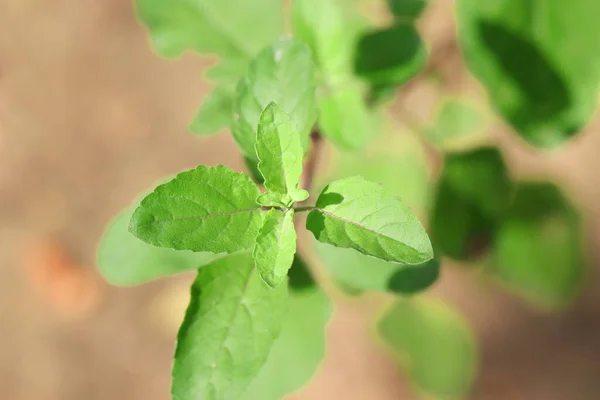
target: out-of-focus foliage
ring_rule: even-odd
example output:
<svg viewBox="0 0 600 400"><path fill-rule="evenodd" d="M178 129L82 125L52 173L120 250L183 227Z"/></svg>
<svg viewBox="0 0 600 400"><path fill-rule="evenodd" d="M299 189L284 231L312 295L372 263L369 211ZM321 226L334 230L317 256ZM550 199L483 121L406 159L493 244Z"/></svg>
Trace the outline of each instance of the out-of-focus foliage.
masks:
<svg viewBox="0 0 600 400"><path fill-rule="evenodd" d="M507 285L535 303L548 307L562 307L568 304L580 290L586 272L585 263L582 253L581 223L579 215L557 187L549 183L518 183L515 197L499 228L494 248L493 270Z"/></svg>
<svg viewBox="0 0 600 400"><path fill-rule="evenodd" d="M454 151L460 151L465 149L482 143L487 137L485 130L487 126L485 117L478 107L471 101L465 100L458 98L453 98L442 101L439 109L434 119L431 123L424 127L423 132L427 141L441 151L447 152Z"/></svg>
<svg viewBox="0 0 600 400"><path fill-rule="evenodd" d="M457 11L460 45L469 67L485 86L496 109L517 131L523 138L533 145L543 147L555 147L580 131L596 109L600 84L600 25L597 20L600 13L600 2L593 0L543 0L538 1L508 0L483 1L479 0L457 0Z"/></svg>
<svg viewBox="0 0 600 400"><path fill-rule="evenodd" d="M441 252L457 260L472 260L485 251L493 238L510 200L512 192L512 183L500 152L493 148L483 148L462 153L450 153L446 155L444 166L438 185L430 223L430 229L434 243Z"/></svg>
<svg viewBox="0 0 600 400"><path fill-rule="evenodd" d="M458 313L442 303L434 300L417 299L398 301L388 310L378 324L378 332L385 344L415 383L417 391L422 392L429 398L438 399L461 399L469 392L474 376L477 360L477 351L474 336L468 325Z"/></svg>

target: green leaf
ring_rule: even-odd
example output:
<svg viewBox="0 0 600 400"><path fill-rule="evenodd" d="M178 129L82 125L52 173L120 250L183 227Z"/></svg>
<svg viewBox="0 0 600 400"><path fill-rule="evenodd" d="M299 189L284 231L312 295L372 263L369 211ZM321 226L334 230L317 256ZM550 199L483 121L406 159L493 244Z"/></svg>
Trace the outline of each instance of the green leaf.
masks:
<svg viewBox="0 0 600 400"><path fill-rule="evenodd" d="M429 208L430 197L432 196L432 181L430 167L424 147L421 140L413 134L406 131L395 129L389 131L370 142L363 152L347 152L341 151L334 154L333 161L334 168L330 171L324 170L318 176L317 187L322 188L330 181L354 175L362 175L365 179L380 183L392 194L398 196L419 216L424 216Z"/></svg>
<svg viewBox="0 0 600 400"><path fill-rule="evenodd" d="M187 50L193 50L202 53L214 53L225 59L238 60L252 58L260 49L274 41L283 30L283 18L282 3L278 0L257 0L250 2L243 0L224 0L216 2L209 0L173 0L166 6L164 0L137 0L137 11L140 18L150 31L152 41L156 50L165 57L175 57Z"/></svg>
<svg viewBox="0 0 600 400"><path fill-rule="evenodd" d="M358 149L363 147L371 137L373 128L370 114L363 97L363 92L360 87L353 85L332 92L323 96L319 100L319 107L320 113L319 124L322 135L340 147L346 149Z"/></svg>
<svg viewBox="0 0 600 400"><path fill-rule="evenodd" d="M426 66L428 54L417 30L413 24L402 24L368 32L362 36L358 44L355 66L357 74L368 81L373 85L402 85L419 73Z"/></svg>
<svg viewBox="0 0 600 400"><path fill-rule="evenodd" d="M333 182L324 189L317 200L316 207L308 216L306 226L319 241L343 248L352 248L362 253L386 260L406 264L420 264L433 258L433 250L424 228L408 207L399 199L389 194L378 184L370 182L359 176L355 176Z"/></svg>
<svg viewBox="0 0 600 400"><path fill-rule="evenodd" d="M258 184L264 184L264 179L262 175L258 169L258 161L255 160L247 157L243 157L244 163L253 180Z"/></svg>
<svg viewBox="0 0 600 400"><path fill-rule="evenodd" d="M469 68L485 87L497 111L531 144L542 147L555 147L577 133L595 112L600 84L600 25L597 17L600 13L600 2L593 0L574 0L567 4L560 0L531 1L513 0L482 1L477 0L458 0L457 13L461 48Z"/></svg>
<svg viewBox="0 0 600 400"><path fill-rule="evenodd" d="M274 288L278 286L286 276L292 264L296 250L296 233L293 219L294 211L289 209L286 213L277 209L271 209L265 216L263 224L256 239L256 243L253 252L256 267L262 278L269 286Z"/></svg>
<svg viewBox="0 0 600 400"><path fill-rule="evenodd" d="M439 275L439 263L433 259L418 265L405 265L389 262L361 254L351 249L338 248L324 243L316 243L317 254L323 261L328 271L338 284L362 291L389 292L404 295L411 295L419 292L431 286L437 279Z"/></svg>
<svg viewBox="0 0 600 400"><path fill-rule="evenodd" d="M273 291L259 278L249 251L226 257L200 269L191 291L191 301L178 335L173 371L172 395L174 400L192 400L203 399L210 400L238 398L258 373L265 362L272 346L280 333L286 309L287 285L282 285Z"/></svg>
<svg viewBox="0 0 600 400"><path fill-rule="evenodd" d="M271 102L277 103L285 113L290 116L292 124L300 138L303 148L307 148L309 135L317 116L315 92L314 67L310 50L304 43L289 39L279 41L274 45L262 50L250 64L246 75L239 83L237 89L237 95L234 105L234 115L232 129L233 136L243 153L250 158L256 159L255 145L259 120L262 112Z"/></svg>
<svg viewBox="0 0 600 400"><path fill-rule="evenodd" d="M129 228L130 232L142 240L156 246L173 248L179 250L206 251L216 253L224 252L229 253L252 247L262 222L262 214L255 200L260 193L258 189L247 175L235 172L224 166L211 167L199 166L197 168L181 173L173 180L158 187L142 201L132 217Z"/></svg>
<svg viewBox="0 0 600 400"><path fill-rule="evenodd" d="M294 0L292 13L295 35L310 45L320 73L319 83L323 88L319 101L319 124L322 135L344 149L357 149L363 147L371 136L372 126L371 116L365 101L367 88L354 76L353 63L356 43L364 25L353 17L345 13L338 0Z"/></svg>
<svg viewBox="0 0 600 400"><path fill-rule="evenodd" d="M467 261L475 258L483 252L493 240L498 224L502 219L514 192L513 185L500 152L494 148L483 148L463 153L451 153L446 156L444 168L438 184L430 225L433 243L445 254L455 259Z"/></svg>
<svg viewBox="0 0 600 400"><path fill-rule="evenodd" d="M217 132L231 123L231 110L235 85L245 72L249 61L263 48L273 42L283 31L283 3L278 0L258 0L250 2L243 0L227 0L216 2L209 0L171 0L166 6L164 0L136 0L138 16L149 30L154 47L158 53L166 57L175 57L188 50L217 55L221 62L206 73L206 78L220 84L213 93L207 97L190 128L194 134L207 135Z"/></svg>
<svg viewBox="0 0 600 400"><path fill-rule="evenodd" d="M562 307L570 304L580 290L586 276L586 267L582 245L582 226L580 217L571 204L561 193L559 189L550 183L520 183L514 201L503 220L498 233L493 256L494 260L493 271L509 286L534 303L548 307Z"/></svg>
<svg viewBox="0 0 600 400"><path fill-rule="evenodd" d="M224 256L223 254L203 253L198 253L155 247L143 242L128 232L127 228L135 207L130 207L122 212L111 221L100 241L97 252L97 264L100 272L105 279L113 285L126 286L136 285L167 276L196 269Z"/></svg>
<svg viewBox="0 0 600 400"><path fill-rule="evenodd" d="M423 299L407 301L398 301L390 308L378 324L378 331L384 342L399 362L407 371L416 386L425 396L437 399L455 399L465 397L471 388L477 363L477 351L473 333L461 316L441 302Z"/></svg>
<svg viewBox="0 0 600 400"><path fill-rule="evenodd" d="M358 34L357 23L349 16L345 14L339 0L294 0L292 14L294 30L294 34L309 45L313 52L317 64L322 73L322 79L327 86L331 88L346 84L348 80L352 75L352 63L354 52L355 40Z"/></svg>
<svg viewBox="0 0 600 400"><path fill-rule="evenodd" d="M194 134L202 136L207 136L228 127L231 121L233 105L233 98L234 96L232 92L222 87L217 87L205 98L204 102L191 125L190 129Z"/></svg>
<svg viewBox="0 0 600 400"><path fill-rule="evenodd" d="M393 15L397 18L403 20L412 20L418 18L423 12L427 6L428 0L387 0L388 7Z"/></svg>
<svg viewBox="0 0 600 400"><path fill-rule="evenodd" d="M488 137L485 133L486 123L484 116L478 107L469 101L458 99L448 99L443 102L433 122L423 130L428 141L440 150L447 151L456 151L473 144L478 144Z"/></svg>
<svg viewBox="0 0 600 400"><path fill-rule="evenodd" d="M331 303L325 294L313 280L303 262L299 257L295 257L293 265L289 273L289 296L287 302L288 307L284 319L282 331L272 348L265 364L257 377L253 380L248 389L240 400L278 400L302 387L313 376L324 357L325 351L325 326L331 314Z"/></svg>
<svg viewBox="0 0 600 400"><path fill-rule="evenodd" d="M280 195L281 203L287 206L290 202L304 201L308 196L308 192L297 188L302 174L304 152L298 135L288 115L276 103L270 103L263 112L260 117L256 142L256 153L259 160L258 168L265 180L263 185L270 191Z"/></svg>

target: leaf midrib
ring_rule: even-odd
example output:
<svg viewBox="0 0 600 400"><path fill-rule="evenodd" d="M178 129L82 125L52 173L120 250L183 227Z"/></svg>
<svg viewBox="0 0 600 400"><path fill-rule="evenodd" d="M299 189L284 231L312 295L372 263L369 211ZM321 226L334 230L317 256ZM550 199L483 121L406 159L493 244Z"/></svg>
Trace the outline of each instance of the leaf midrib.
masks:
<svg viewBox="0 0 600 400"><path fill-rule="evenodd" d="M227 327L222 339L217 348L215 360L208 365L210 366L215 365L215 367L210 369L210 373L208 377L208 381L210 384L214 384L213 380L214 372L217 368L216 367L218 361L219 355L223 350L231 332L232 325L236 319L240 309L242 308L243 301L247 293L252 278L256 270L255 266L252 266L245 283L240 294L239 301L229 322L227 325Z"/></svg>
<svg viewBox="0 0 600 400"><path fill-rule="evenodd" d="M321 208L316 207L312 210L320 212L333 218L338 219L344 222L360 228L368 231L374 234L390 240L414 250L419 254L425 254L413 247L407 244L396 239L367 227L356 222L343 217L337 215L331 212L325 210Z"/></svg>
<svg viewBox="0 0 600 400"><path fill-rule="evenodd" d="M208 214L203 216L195 216L175 218L160 220L153 220L148 222L147 225L181 221L190 220L202 220L211 218L215 218L223 216L234 215L246 212L257 211L262 210L262 207L254 207L250 208L219 213L212 214Z"/></svg>

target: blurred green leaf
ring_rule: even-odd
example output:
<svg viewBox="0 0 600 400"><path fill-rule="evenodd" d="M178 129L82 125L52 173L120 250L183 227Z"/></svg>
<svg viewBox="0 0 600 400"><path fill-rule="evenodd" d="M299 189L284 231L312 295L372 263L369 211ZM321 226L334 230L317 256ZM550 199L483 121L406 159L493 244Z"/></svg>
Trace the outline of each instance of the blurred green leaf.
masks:
<svg viewBox="0 0 600 400"><path fill-rule="evenodd" d="M516 290L535 303L551 307L558 307L566 305L577 295L585 277L586 267L582 247L582 228L579 216L568 200L564 198L559 189L550 183L520 183L517 188L515 199L503 221L498 232L494 253L494 272L510 287Z"/></svg>
<svg viewBox="0 0 600 400"><path fill-rule="evenodd" d="M352 61L354 57L354 50L359 31L358 24L342 5L341 0L294 0L292 12L294 34L309 45L313 52L317 64L322 75L321 80L328 88L334 88L346 84L352 76Z"/></svg>
<svg viewBox="0 0 600 400"><path fill-rule="evenodd" d="M175 57L187 50L193 50L202 53L213 53L225 59L239 60L244 59L248 60L258 53L260 49L274 41L283 30L283 4L278 0L257 0L250 2L243 0L224 0L217 2L209 0L196 0L192 2L185 0L172 0L167 7L163 0L137 0L137 13L150 32L155 49L165 57Z"/></svg>
<svg viewBox="0 0 600 400"><path fill-rule="evenodd" d="M212 91L204 100L204 102L190 126L190 131L195 134L201 136L209 136L223 129L228 128L231 121L231 117L233 108L233 92L220 86Z"/></svg>
<svg viewBox="0 0 600 400"><path fill-rule="evenodd" d="M386 345L409 374L416 387L431 398L438 399L462 399L469 391L472 384L477 362L477 351L473 333L468 325L457 312L440 302L423 299L397 301L386 313L378 324L378 332Z"/></svg>
<svg viewBox="0 0 600 400"><path fill-rule="evenodd" d="M388 7L393 15L397 18L405 20L408 19L414 19L418 18L422 14L426 7L429 0L387 0Z"/></svg>
<svg viewBox="0 0 600 400"><path fill-rule="evenodd" d="M377 86L394 84L401 85L419 73L427 63L427 51L415 26L411 24L402 24L365 33L358 43L355 65L357 74L368 81L373 85Z"/></svg>
<svg viewBox="0 0 600 400"><path fill-rule="evenodd" d="M250 63L247 73L238 84L237 91L237 96L234 103L234 115L232 129L232 134L236 142L246 157L256 159L255 145L258 125L261 113L271 102L275 102L291 119L292 124L300 137L304 150L308 145L309 134L317 118L317 108L315 96L315 86L314 67L310 50L305 44L299 41L287 39L283 39L261 51L257 57Z"/></svg>
<svg viewBox="0 0 600 400"><path fill-rule="evenodd" d="M466 261L474 259L487 249L495 234L497 226L503 216L513 193L513 186L500 152L494 148L484 148L462 153L451 153L446 156L443 172L438 183L430 224L430 229L434 245L443 253L454 259Z"/></svg>
<svg viewBox="0 0 600 400"><path fill-rule="evenodd" d="M100 241L97 251L97 265L102 276L112 285L127 286L138 285L155 279L197 269L202 266L210 263L215 260L225 256L225 254L219 254L184 251L178 251L166 248L159 248L145 243L128 232L128 223L136 207L131 207L123 211L110 222Z"/></svg>
<svg viewBox="0 0 600 400"><path fill-rule="evenodd" d="M577 133L592 116L596 108L600 79L600 25L598 19L600 4L597 0L576 0L566 3L561 0L532 1L512 0L483 1L478 0L459 0L456 4L461 48L469 68L485 86L497 111L531 144L542 147L555 147Z"/></svg>
<svg viewBox="0 0 600 400"><path fill-rule="evenodd" d="M191 301L178 334L173 371L172 397L181 400L238 398L246 389L266 361L270 350L281 330L286 308L287 284L274 289L269 288L262 280L256 271L250 251L226 257L200 269L191 291Z"/></svg>
<svg viewBox="0 0 600 400"><path fill-rule="evenodd" d="M334 277L336 282L344 288L351 288L360 291L370 291L387 292L408 295L419 292L429 287L437 280L439 273L439 264L433 259L422 264L416 265L404 265L385 261L359 253L351 249L344 249L317 242L316 247L317 253L324 263L329 273Z"/></svg>
<svg viewBox="0 0 600 400"><path fill-rule="evenodd" d="M225 0L217 2L209 0L171 0L167 6L163 0L136 0L138 16L148 29L155 50L163 56L171 58L178 56L185 51L190 50L205 54L216 54L221 62L206 73L207 78L218 83L218 87L207 98L190 127L193 133L204 135L212 134L229 125L231 121L231 106L235 84L244 73L250 59L266 46L271 44L283 31L283 3L278 0L257 0L250 2L243 0Z"/></svg>
<svg viewBox="0 0 600 400"><path fill-rule="evenodd" d="M346 149L358 149L363 147L368 142L371 137L373 129L370 113L363 98L363 92L358 86L351 86L346 88L334 91L319 98L320 117L318 122L323 136L331 141L341 148Z"/></svg>
<svg viewBox="0 0 600 400"><path fill-rule="evenodd" d="M306 384L315 373L325 354L325 326L331 315L331 303L325 294L313 280L304 262L297 255L289 273L289 296L287 302L287 309L284 319L282 331L272 347L267 360L259 374L252 382L246 392L241 396L241 400L279 400L285 395L296 391Z"/></svg>
<svg viewBox="0 0 600 400"><path fill-rule="evenodd" d="M348 13L339 0L294 0L293 5L294 34L308 44L314 55L318 69L319 101L319 124L322 135L343 149L355 149L362 148L372 136L372 117L366 102L367 87L354 75L353 65L356 44L364 23Z"/></svg>
<svg viewBox="0 0 600 400"><path fill-rule="evenodd" d="M236 172L222 165L211 167L201 165L191 170L180 173L172 180L156 187L154 191L143 199L130 220L129 231L142 240L152 245L180 250L205 251L217 253L231 253L252 247L262 223L262 213L255 199L260 195L260 191L247 175Z"/></svg>
<svg viewBox="0 0 600 400"><path fill-rule="evenodd" d="M443 102L433 122L423 130L428 141L439 149L445 151L459 150L463 147L476 142L480 142L484 137L485 119L479 108L469 101L458 99L448 99Z"/></svg>

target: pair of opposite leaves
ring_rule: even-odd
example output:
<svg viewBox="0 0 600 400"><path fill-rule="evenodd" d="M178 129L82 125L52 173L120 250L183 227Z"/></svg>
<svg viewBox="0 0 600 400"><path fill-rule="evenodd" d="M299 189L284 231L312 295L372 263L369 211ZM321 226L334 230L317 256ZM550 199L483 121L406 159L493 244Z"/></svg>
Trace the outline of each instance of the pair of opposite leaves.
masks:
<svg viewBox="0 0 600 400"><path fill-rule="evenodd" d="M232 253L253 247L253 255L257 269L265 282L272 287L278 286L287 274L296 251L296 233L293 221L295 210L310 211L306 225L318 241L345 248L352 248L362 253L389 261L406 264L420 264L433 258L432 247L424 228L408 207L377 184L356 176L335 181L326 187L320 195L314 207L293 208L294 203L307 200L309 193L297 187L301 176L304 151L300 138L289 117L276 103L270 103L261 114L258 125L255 149L259 161L258 168L265 180L266 193L262 193L247 175L235 172L223 166L212 167L202 166L180 174L173 180L158 187L144 199L132 217L129 230L141 240L157 246L184 250Z"/></svg>

